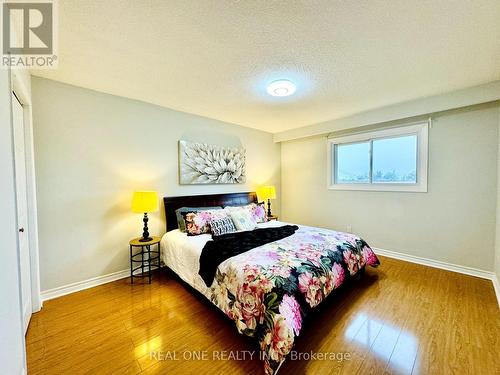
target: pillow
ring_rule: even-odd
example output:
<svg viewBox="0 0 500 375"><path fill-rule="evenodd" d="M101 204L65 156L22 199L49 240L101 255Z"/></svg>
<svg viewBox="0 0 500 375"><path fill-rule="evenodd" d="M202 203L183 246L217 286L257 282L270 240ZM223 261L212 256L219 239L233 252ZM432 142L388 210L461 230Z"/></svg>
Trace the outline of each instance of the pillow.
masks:
<svg viewBox="0 0 500 375"><path fill-rule="evenodd" d="M185 225L188 236L200 235L201 234L210 233L210 224L212 220L221 219L219 218L227 217L227 213L222 210L208 210L196 212L192 212L192 211L182 214L184 217Z"/></svg>
<svg viewBox="0 0 500 375"><path fill-rule="evenodd" d="M212 233L214 236L218 236L224 234L231 233L236 231L236 228L232 220L229 216L224 217L219 219L215 219L210 222L210 229Z"/></svg>
<svg viewBox="0 0 500 375"><path fill-rule="evenodd" d="M177 221L178 227L181 232L186 232L185 221L185 215L189 212L196 212L208 210L220 210L223 208L219 206L215 206L213 207L182 207L176 210L175 210Z"/></svg>
<svg viewBox="0 0 500 375"><path fill-rule="evenodd" d="M228 206L224 208L228 213L236 211L242 209L244 209L248 211L253 219L256 223L262 223L267 222L267 218L264 201L260 203L256 204L257 203L252 203L247 205L239 206Z"/></svg>
<svg viewBox="0 0 500 375"><path fill-rule="evenodd" d="M234 224L238 230L251 230L255 229L256 225L256 223L247 209L241 208L243 209L237 210L230 210L230 216L234 223Z"/></svg>
<svg viewBox="0 0 500 375"><path fill-rule="evenodd" d="M268 221L264 202L262 202L257 204L253 203L252 202L251 212L252 216L254 219L256 223L263 223Z"/></svg>

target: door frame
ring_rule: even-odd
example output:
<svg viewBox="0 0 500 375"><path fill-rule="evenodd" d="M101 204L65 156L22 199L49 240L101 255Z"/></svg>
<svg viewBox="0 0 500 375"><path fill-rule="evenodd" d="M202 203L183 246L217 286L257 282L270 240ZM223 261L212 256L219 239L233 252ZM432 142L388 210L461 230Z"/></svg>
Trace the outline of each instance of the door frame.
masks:
<svg viewBox="0 0 500 375"><path fill-rule="evenodd" d="M37 215L36 181L35 168L33 127L32 114L31 77L28 71L24 70L11 70L11 92L15 93L23 108L23 115L25 146L26 173L27 185L26 190L27 194L28 214L28 238L30 261L31 285L32 312L37 312L41 310L43 302L41 298L40 287L39 256L38 226Z"/></svg>

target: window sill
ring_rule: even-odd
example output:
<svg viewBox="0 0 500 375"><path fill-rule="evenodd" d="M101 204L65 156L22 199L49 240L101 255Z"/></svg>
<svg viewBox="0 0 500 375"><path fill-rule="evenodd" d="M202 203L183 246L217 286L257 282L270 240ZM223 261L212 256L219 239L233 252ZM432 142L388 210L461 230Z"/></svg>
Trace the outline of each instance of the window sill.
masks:
<svg viewBox="0 0 500 375"><path fill-rule="evenodd" d="M426 184L366 184L334 184L327 186L329 190L357 191L394 192L412 192L427 193L428 189Z"/></svg>

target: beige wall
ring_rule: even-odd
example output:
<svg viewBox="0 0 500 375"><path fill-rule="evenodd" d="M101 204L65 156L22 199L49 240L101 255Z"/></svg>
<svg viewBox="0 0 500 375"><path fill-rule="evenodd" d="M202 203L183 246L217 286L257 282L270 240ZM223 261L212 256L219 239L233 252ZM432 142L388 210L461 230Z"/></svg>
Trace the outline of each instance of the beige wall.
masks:
<svg viewBox="0 0 500 375"><path fill-rule="evenodd" d="M433 117L433 125L429 137L429 193L376 192L360 191L335 191L326 189L326 137L313 137L282 143L281 153L282 193L282 217L288 221L345 231L350 224L353 232L359 234L375 247L489 271L493 270L496 216L498 136L498 103L443 113Z"/></svg>
<svg viewBox="0 0 500 375"><path fill-rule="evenodd" d="M203 194L254 190L260 184L275 184L280 192L280 145L273 143L272 134L184 113L144 103L34 77L32 83L39 228L41 281L42 291L129 268L128 240L142 233L142 216L130 213L130 202L132 191L142 189L155 189L162 196ZM180 186L178 182L178 143L179 138L226 145L241 145L247 149L247 184L240 185ZM161 234L165 231L163 207L160 212L150 216L150 233ZM274 202L273 209L279 214L279 200Z"/></svg>

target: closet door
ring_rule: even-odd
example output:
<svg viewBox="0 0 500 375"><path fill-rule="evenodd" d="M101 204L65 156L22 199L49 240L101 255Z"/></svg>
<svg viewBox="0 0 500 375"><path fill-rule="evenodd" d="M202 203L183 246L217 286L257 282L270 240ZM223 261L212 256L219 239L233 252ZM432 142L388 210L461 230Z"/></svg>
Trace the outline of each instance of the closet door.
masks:
<svg viewBox="0 0 500 375"><path fill-rule="evenodd" d="M25 141L23 107L13 92L12 97L14 146L15 166L16 194L17 206L18 232L19 254L20 260L21 292L24 323L24 332L26 332L32 313L31 288L31 278L30 255L28 232L27 176L26 178Z"/></svg>

